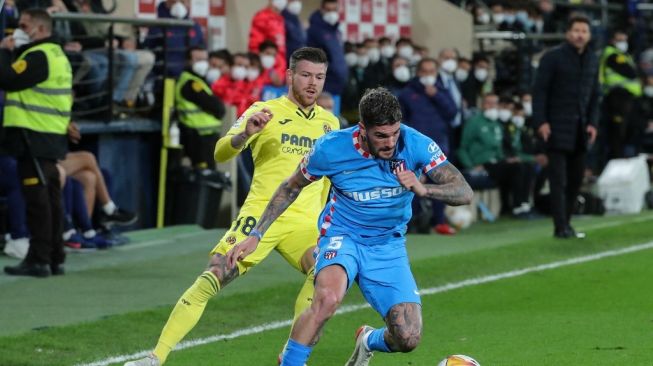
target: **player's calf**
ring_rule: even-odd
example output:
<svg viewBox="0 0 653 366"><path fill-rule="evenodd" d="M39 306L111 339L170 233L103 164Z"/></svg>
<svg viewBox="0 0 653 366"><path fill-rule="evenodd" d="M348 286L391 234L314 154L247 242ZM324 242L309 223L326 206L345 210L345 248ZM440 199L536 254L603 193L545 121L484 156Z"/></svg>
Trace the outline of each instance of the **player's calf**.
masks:
<svg viewBox="0 0 653 366"><path fill-rule="evenodd" d="M414 303L400 303L391 308L386 317L387 328L389 336L386 340L390 349L395 352L410 352L417 347L421 339L422 328L421 305Z"/></svg>

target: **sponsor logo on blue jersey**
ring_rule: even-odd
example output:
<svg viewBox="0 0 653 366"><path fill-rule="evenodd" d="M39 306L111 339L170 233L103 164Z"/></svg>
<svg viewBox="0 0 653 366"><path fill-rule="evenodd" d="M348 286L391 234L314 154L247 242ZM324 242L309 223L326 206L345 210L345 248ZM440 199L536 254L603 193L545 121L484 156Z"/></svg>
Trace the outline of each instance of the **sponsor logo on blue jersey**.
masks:
<svg viewBox="0 0 653 366"><path fill-rule="evenodd" d="M391 188L381 188L370 191L358 192L343 192L344 195L354 200L354 201L363 202L372 200L381 199L391 198L399 195L408 190L402 186Z"/></svg>

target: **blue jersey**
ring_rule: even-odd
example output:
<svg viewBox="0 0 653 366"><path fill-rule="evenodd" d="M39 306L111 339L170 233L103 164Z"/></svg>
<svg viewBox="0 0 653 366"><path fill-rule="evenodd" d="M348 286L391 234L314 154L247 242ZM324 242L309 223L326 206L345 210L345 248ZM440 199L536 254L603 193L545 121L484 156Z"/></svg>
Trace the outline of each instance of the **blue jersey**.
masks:
<svg viewBox="0 0 653 366"><path fill-rule="evenodd" d="M412 170L418 176L448 162L438 145L430 138L407 126L402 125L394 156L388 160L375 158L361 148L358 142L359 129L357 126L327 134L318 139L313 149L301 162L300 168L305 177L310 180L317 180L326 175L332 182L330 198L320 216L318 224L322 236L343 235L355 235L361 237L375 237L396 234L405 234L407 224L411 216L411 204L414 194L400 184L394 172L397 168Z"/></svg>

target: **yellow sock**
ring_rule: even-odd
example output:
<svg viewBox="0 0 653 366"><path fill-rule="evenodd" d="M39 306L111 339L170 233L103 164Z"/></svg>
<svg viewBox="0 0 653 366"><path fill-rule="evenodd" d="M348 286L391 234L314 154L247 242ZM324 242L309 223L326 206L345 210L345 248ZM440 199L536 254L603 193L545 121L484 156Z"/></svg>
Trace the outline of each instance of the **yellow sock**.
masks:
<svg viewBox="0 0 653 366"><path fill-rule="evenodd" d="M220 290L219 282L216 276L210 271L206 271L200 275L192 286L188 288L178 301L162 331L161 335L153 353L160 361L163 364L171 351L196 324L202 315L208 301L212 297Z"/></svg>
<svg viewBox="0 0 653 366"><path fill-rule="evenodd" d="M304 283L299 293L295 303L293 323L294 324L298 318L306 309L310 307L312 302L314 290L314 280L315 276L314 267L309 270Z"/></svg>

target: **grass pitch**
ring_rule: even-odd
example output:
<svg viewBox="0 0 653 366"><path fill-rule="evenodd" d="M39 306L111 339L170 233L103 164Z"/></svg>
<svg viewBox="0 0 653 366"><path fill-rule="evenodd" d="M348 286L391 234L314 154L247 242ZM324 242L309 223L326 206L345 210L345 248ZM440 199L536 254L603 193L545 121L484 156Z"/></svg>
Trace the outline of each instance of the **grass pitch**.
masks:
<svg viewBox="0 0 653 366"><path fill-rule="evenodd" d="M651 279L653 275L653 248L570 264L563 261L622 249L653 241L653 214L576 219L576 227L589 233L586 240L553 240L550 220L526 222L509 220L477 225L453 237L411 235L408 240L413 270L422 291L458 283L456 289L423 295L424 335L419 349L409 354L376 354L371 365L434 365L447 354L462 353L476 358L483 365L649 365L653 354L653 345L650 341L653 328ZM199 230L191 226L147 231L132 234L133 244L105 252L69 256L68 275L44 280L0 277L0 365L53 365L112 364L110 360L152 348L175 300L201 271L207 259L206 253L222 232ZM276 365L276 357L288 333L287 325L256 333L253 327L289 319L302 278L274 254L261 266L225 289L210 303L201 321L186 339L205 340L209 337L245 330L246 335L173 352L167 365ZM360 324L383 325L378 315L368 307L335 316L328 325L308 364L313 365L343 365L354 345L353 333ZM500 273L513 273L513 277L477 284L461 281L483 278ZM355 286L347 297L344 306L364 303ZM563 263L555 268L537 271L537 266L549 263ZM520 269L532 269L529 273L513 272ZM1 259L0 264L11 263L9 259Z"/></svg>

